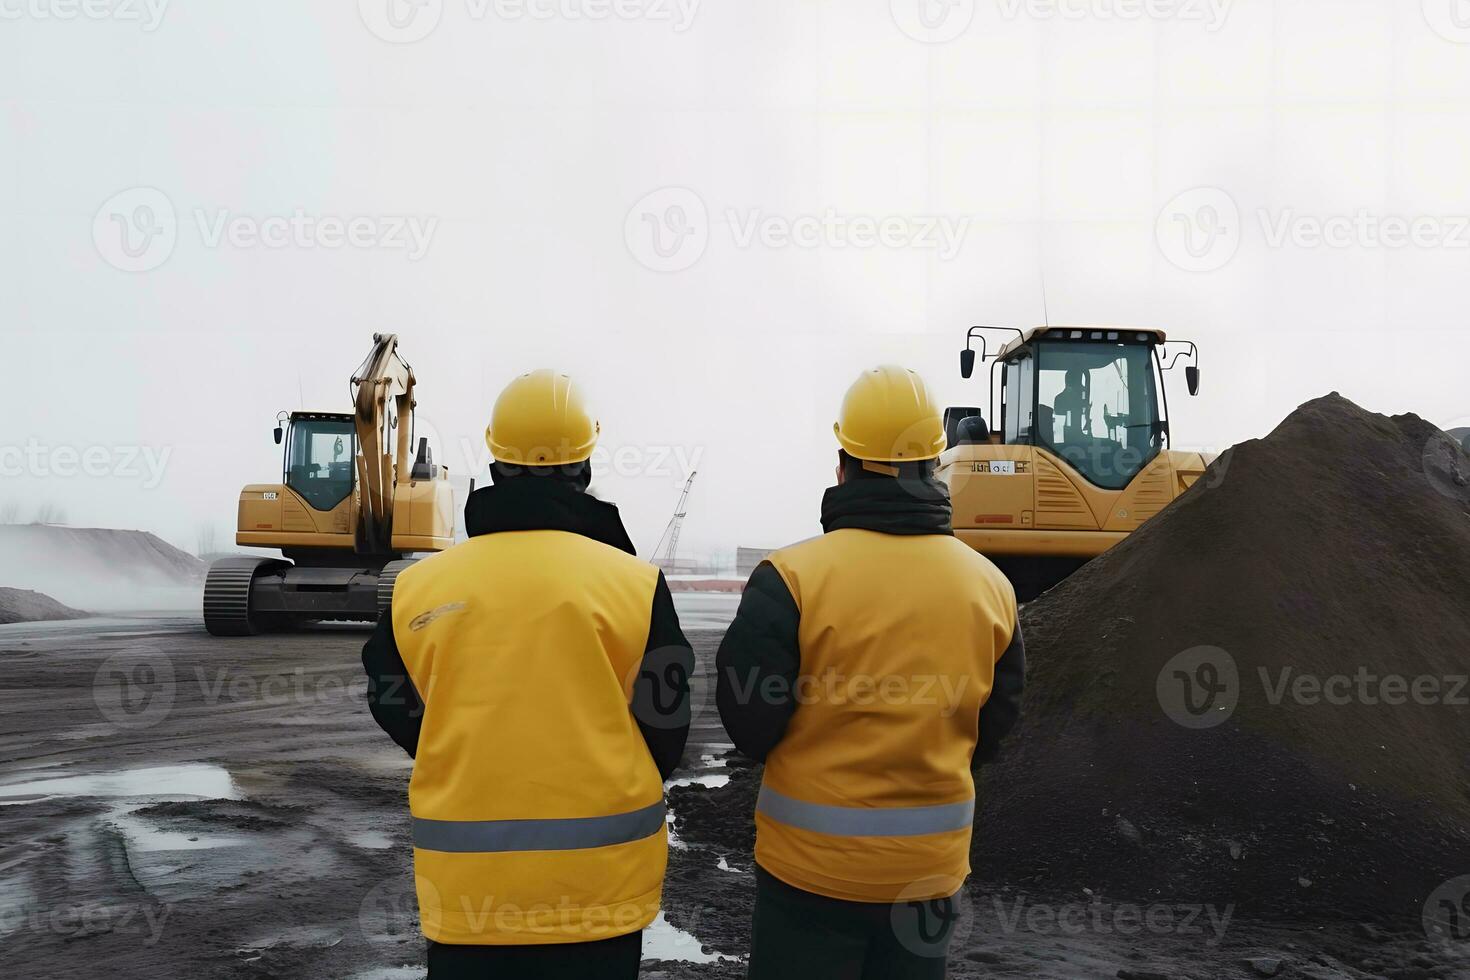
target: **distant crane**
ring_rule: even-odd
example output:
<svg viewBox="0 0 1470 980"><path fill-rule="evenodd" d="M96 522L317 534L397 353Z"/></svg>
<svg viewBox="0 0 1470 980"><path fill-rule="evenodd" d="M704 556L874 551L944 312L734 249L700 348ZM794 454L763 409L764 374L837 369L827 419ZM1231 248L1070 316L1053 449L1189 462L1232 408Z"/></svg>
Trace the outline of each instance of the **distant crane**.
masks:
<svg viewBox="0 0 1470 980"><path fill-rule="evenodd" d="M690 474L682 490L675 510L653 554L653 564L668 571L674 571L678 544L683 521L687 513L687 502L697 471Z"/></svg>

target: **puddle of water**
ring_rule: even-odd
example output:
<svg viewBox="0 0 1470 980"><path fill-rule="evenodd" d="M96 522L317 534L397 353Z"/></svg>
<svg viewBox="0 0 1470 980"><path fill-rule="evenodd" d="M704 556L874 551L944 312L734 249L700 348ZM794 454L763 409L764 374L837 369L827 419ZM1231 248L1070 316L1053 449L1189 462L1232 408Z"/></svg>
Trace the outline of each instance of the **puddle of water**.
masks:
<svg viewBox="0 0 1470 980"><path fill-rule="evenodd" d="M711 754L703 754L701 757L701 762L704 767L711 768L723 768L727 766L727 759L723 757L717 757Z"/></svg>
<svg viewBox="0 0 1470 980"><path fill-rule="evenodd" d="M713 789L722 787L729 783L730 777L726 774L706 774L698 776L682 777L671 781L666 785L671 788L676 787L698 785Z"/></svg>
<svg viewBox="0 0 1470 980"><path fill-rule="evenodd" d="M134 814L143 804L121 806L110 813L109 820L127 839L130 852L139 853L198 850L238 846L249 842L243 837L218 834L201 834L163 829Z"/></svg>
<svg viewBox="0 0 1470 980"><path fill-rule="evenodd" d="M90 726L64 731L49 733L47 737L59 741L76 741L107 737L116 734L116 728L106 723L99 723Z"/></svg>
<svg viewBox="0 0 1470 980"><path fill-rule="evenodd" d="M668 843L671 848L683 850L689 847L677 834L674 828L675 816L673 810L669 809L666 815L666 819Z"/></svg>
<svg viewBox="0 0 1470 980"><path fill-rule="evenodd" d="M673 597L681 626L685 629L726 629L733 619L741 597L740 593L674 592Z"/></svg>
<svg viewBox="0 0 1470 980"><path fill-rule="evenodd" d="M261 951L279 948L297 949L332 948L342 942L344 937L341 931L332 927L318 926L295 926L244 944L240 947L246 950Z"/></svg>
<svg viewBox="0 0 1470 980"><path fill-rule="evenodd" d="M668 921L664 912L660 911L656 918L643 932L643 959L705 963L737 959L717 952L709 953L704 952L698 939L692 934L676 927Z"/></svg>
<svg viewBox="0 0 1470 980"><path fill-rule="evenodd" d="M0 785L0 805L28 803L58 797L152 798L161 797L191 797L207 799L240 799L241 795L229 773L221 767L204 764L150 767L112 772L56 776Z"/></svg>
<svg viewBox="0 0 1470 980"><path fill-rule="evenodd" d="M348 841L358 847L375 850L388 849L394 846L394 840L388 835L379 831L363 831L348 835Z"/></svg>

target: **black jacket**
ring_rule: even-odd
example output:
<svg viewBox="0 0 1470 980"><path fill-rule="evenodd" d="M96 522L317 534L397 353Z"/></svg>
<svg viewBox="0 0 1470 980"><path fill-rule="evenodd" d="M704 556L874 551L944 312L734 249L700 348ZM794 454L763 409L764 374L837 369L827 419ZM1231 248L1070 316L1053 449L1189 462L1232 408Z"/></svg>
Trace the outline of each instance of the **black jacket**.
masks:
<svg viewBox="0 0 1470 980"><path fill-rule="evenodd" d="M690 712L689 681L694 669L693 651L682 632L668 585L660 572L653 598L643 665L634 688L631 709L662 778L667 780L681 758L688 733ZM563 530L583 535L632 554L636 553L615 507L553 478L521 477L473 492L465 507L466 526L472 536L518 530ZM384 613L362 652L368 679L367 703L376 722L411 756L416 754L424 705L406 669L393 636L391 608Z"/></svg>
<svg viewBox="0 0 1470 980"><path fill-rule="evenodd" d="M780 740L796 707L794 696L801 667L798 607L775 566L763 561L750 576L733 622L723 638L717 656L717 706L725 727L738 751L761 762ZM825 531L855 528L894 534L951 534L951 509L947 488L936 482L883 478L853 480L827 490L822 502L821 522ZM979 739L973 758L975 766L991 761L1018 719L1025 674L1024 642L1018 621L1013 627L1012 641L996 663L992 693L980 712Z"/></svg>

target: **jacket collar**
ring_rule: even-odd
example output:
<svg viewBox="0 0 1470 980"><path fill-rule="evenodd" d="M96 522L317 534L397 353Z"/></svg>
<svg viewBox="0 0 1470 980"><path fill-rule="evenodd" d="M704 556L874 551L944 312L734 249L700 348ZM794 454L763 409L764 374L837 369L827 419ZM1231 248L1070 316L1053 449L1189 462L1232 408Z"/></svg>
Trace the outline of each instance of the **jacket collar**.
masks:
<svg viewBox="0 0 1470 980"><path fill-rule="evenodd" d="M951 534L951 504L947 486L933 479L917 480L886 478L855 480L826 489L822 503L821 521L825 531L852 528L904 535Z"/></svg>
<svg viewBox="0 0 1470 980"><path fill-rule="evenodd" d="M617 507L555 479L523 477L478 489L469 496L465 508L466 528L471 537L507 531L556 530L579 534L631 554L636 551L624 527Z"/></svg>

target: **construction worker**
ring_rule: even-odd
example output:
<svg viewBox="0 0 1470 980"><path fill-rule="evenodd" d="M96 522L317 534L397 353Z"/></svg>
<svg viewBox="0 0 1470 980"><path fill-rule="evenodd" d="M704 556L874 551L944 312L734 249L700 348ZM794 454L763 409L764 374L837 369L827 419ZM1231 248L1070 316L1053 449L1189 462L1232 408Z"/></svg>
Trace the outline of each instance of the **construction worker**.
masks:
<svg viewBox="0 0 1470 980"><path fill-rule="evenodd" d="M1061 442L1076 445L1090 436L1092 423L1088 373L1079 367L1066 370L1064 386L1053 401L1053 418L1062 421L1063 434ZM1054 434L1050 432L1044 434L1049 441L1053 439Z"/></svg>
<svg viewBox="0 0 1470 980"><path fill-rule="evenodd" d="M948 489L934 478L935 460L946 446L941 416L922 379L910 369L886 366L864 372L847 392L835 430L839 444L837 486L827 489L820 508L824 535L775 552L753 571L717 657L717 705L737 750L766 764L755 814L757 882L749 971L752 980L944 977L948 945L962 910L957 895L967 874L975 800L972 768L990 758L1017 718L1024 677L1024 651L1013 588L994 565L952 536Z"/></svg>
<svg viewBox="0 0 1470 980"><path fill-rule="evenodd" d="M415 760L409 791L417 894L431 980L462 977L633 978L639 970L642 931L658 914L668 850L663 785L681 758L689 726L688 680L694 663L663 575L636 556L616 508L589 495L590 458L600 430L569 377L540 369L515 378L498 397L487 433L493 484L470 495L465 513L470 540L403 570L396 582L391 606L363 651L372 715Z"/></svg>

